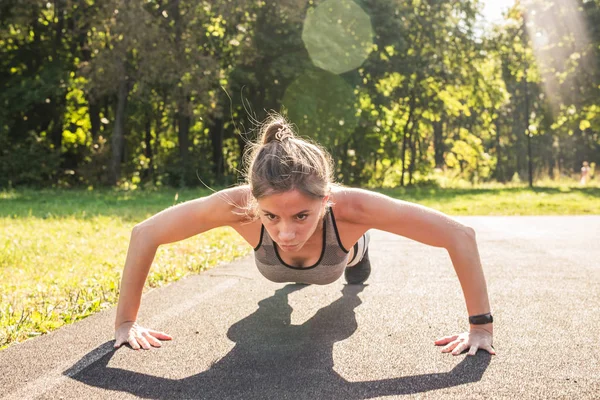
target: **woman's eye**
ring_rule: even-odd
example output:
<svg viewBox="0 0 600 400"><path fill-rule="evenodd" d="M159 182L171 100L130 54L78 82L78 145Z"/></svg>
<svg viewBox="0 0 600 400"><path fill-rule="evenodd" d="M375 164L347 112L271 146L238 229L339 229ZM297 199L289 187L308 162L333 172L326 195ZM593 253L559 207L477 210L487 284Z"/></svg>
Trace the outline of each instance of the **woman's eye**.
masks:
<svg viewBox="0 0 600 400"><path fill-rule="evenodd" d="M273 220L277 217L271 214L265 214L265 217L270 220Z"/></svg>
<svg viewBox="0 0 600 400"><path fill-rule="evenodd" d="M302 215L298 215L297 218L299 220L305 220L308 216L305 214L300 214Z"/></svg>

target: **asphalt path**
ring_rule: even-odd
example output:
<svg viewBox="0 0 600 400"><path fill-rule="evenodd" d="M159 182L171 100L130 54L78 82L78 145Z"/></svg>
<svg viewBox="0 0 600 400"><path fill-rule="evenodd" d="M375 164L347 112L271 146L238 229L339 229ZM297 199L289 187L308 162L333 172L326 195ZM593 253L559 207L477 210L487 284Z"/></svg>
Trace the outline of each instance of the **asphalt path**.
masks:
<svg viewBox="0 0 600 400"><path fill-rule="evenodd" d="M444 354L433 343L436 338L467 329L467 315L460 287L446 251L374 230L369 251L374 271L366 285L345 285L343 278L327 286L270 283L259 274L249 257L144 294L139 323L170 333L175 338L158 349L134 351L128 347L113 350L113 309L0 352L0 399L110 399L133 398L166 399L356 399L379 398L485 399L600 399L600 216L552 217L471 217L457 218L476 229L495 320L494 357L481 350L474 356Z"/></svg>

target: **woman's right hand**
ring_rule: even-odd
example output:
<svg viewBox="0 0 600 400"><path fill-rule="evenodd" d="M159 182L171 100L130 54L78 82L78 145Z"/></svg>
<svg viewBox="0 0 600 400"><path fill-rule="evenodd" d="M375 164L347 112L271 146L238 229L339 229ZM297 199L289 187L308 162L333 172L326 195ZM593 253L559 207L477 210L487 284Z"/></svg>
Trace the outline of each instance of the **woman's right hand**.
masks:
<svg viewBox="0 0 600 400"><path fill-rule="evenodd" d="M129 343L129 344L133 349L138 350L141 348L148 350L152 347L161 347L161 343L160 340L172 340L172 337L168 334L139 326L134 320L129 322L125 322L118 326L115 332L115 341L114 348L118 348L123 344Z"/></svg>

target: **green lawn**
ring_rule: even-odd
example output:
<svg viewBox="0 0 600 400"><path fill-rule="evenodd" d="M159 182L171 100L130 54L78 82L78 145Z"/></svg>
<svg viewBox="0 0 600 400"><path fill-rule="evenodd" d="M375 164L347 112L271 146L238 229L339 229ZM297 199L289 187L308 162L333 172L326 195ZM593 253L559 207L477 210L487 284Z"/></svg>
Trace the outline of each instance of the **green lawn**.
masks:
<svg viewBox="0 0 600 400"><path fill-rule="evenodd" d="M423 188L409 189L389 189L379 191L394 197L419 203L439 210L452 215L575 215L600 214L600 187L588 187L584 188L563 186L555 187L542 187L530 189L526 187L497 187L470 189L427 189Z"/></svg>
<svg viewBox="0 0 600 400"><path fill-rule="evenodd" d="M62 190L13 190L0 192L0 348L50 331L113 305L117 299L119 282L131 229L136 223L173 204L209 194L209 190L185 190L165 189L160 191ZM524 187L494 187L475 189L430 189L426 188L381 190L386 194L432 207L452 215L543 215L600 214L600 188L557 186L531 190ZM179 243L160 247L147 282L147 289L171 282L191 273L197 273L218 263L250 254L251 249L232 229L225 228L214 230Z"/></svg>

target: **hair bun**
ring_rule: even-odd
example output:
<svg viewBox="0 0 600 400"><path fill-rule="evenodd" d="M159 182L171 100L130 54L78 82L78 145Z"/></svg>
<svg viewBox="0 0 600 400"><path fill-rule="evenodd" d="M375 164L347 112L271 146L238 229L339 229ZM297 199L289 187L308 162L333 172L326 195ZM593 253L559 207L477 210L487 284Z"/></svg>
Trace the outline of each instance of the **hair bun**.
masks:
<svg viewBox="0 0 600 400"><path fill-rule="evenodd" d="M278 141L281 142L286 139L293 138L295 135L291 128L285 121L281 120L275 120L268 124L264 129L261 142L264 145L274 141Z"/></svg>

